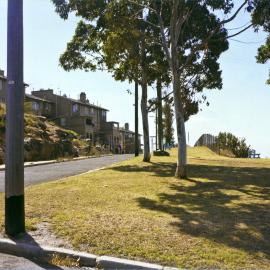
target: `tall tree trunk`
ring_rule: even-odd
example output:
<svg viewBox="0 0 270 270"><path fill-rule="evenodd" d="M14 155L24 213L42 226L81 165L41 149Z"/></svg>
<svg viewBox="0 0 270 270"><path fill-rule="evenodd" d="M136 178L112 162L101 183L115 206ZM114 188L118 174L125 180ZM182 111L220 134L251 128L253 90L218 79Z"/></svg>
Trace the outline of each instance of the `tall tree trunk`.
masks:
<svg viewBox="0 0 270 270"><path fill-rule="evenodd" d="M141 105L142 121L143 127L144 147L144 154L143 161L146 162L150 162L151 155L150 154L150 149L149 130L148 113L147 86L147 74L146 61L145 42L144 35L142 35L141 46L141 56L140 63L142 72L141 89L142 87Z"/></svg>
<svg viewBox="0 0 270 270"><path fill-rule="evenodd" d="M178 75L176 71L173 75L173 91L174 95L175 115L177 131L178 151L178 159L177 166L175 174L175 176L179 178L186 179L187 177L187 159L186 140L185 125L183 107L182 102L180 96L180 91L181 91L180 87L179 74Z"/></svg>
<svg viewBox="0 0 270 270"><path fill-rule="evenodd" d="M139 82L135 81L135 156L139 156L139 142L138 125L138 83Z"/></svg>
<svg viewBox="0 0 270 270"><path fill-rule="evenodd" d="M150 162L150 157L151 159L150 152L149 131L148 115L147 100L147 85L146 83L142 83L141 87L142 89L141 105L142 119L143 129L144 147L144 154L143 161L146 162Z"/></svg>
<svg viewBox="0 0 270 270"><path fill-rule="evenodd" d="M157 80L157 100L158 118L158 148L161 150L163 150L163 130L162 113L162 88L161 81L159 80Z"/></svg>

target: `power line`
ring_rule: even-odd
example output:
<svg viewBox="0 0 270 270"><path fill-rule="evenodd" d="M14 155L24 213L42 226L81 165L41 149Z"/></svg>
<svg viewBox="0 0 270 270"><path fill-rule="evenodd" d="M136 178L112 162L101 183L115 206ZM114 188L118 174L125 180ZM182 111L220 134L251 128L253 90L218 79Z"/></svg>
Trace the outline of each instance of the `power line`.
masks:
<svg viewBox="0 0 270 270"><path fill-rule="evenodd" d="M251 22L247 22L247 23L239 27L238 27L227 29L228 31L233 30L237 30L243 28L249 24Z"/></svg>
<svg viewBox="0 0 270 270"><path fill-rule="evenodd" d="M243 41L236 39L231 38L228 40L231 40L239 43L246 44L259 44L263 42L265 42L266 39L256 42L254 41L255 42L251 41Z"/></svg>

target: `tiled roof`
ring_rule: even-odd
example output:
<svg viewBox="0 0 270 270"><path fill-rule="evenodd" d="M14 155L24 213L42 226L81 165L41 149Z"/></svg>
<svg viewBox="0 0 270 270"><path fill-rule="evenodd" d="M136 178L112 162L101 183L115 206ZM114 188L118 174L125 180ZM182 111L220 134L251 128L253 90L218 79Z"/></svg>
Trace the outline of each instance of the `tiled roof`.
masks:
<svg viewBox="0 0 270 270"><path fill-rule="evenodd" d="M46 102L50 103L54 103L53 102L39 97L29 94L25 93L25 97L35 100Z"/></svg>
<svg viewBox="0 0 270 270"><path fill-rule="evenodd" d="M70 98L66 98L73 102L79 104L94 108L105 110L105 111L109 111L109 110L99 106L89 103L82 102L82 101ZM62 95L61 97L63 97Z"/></svg>

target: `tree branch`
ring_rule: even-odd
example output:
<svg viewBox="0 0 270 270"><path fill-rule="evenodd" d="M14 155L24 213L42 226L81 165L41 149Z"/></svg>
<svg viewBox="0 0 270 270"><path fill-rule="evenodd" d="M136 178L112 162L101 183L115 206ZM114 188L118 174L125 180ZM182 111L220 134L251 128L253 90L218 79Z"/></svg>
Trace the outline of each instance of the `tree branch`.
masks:
<svg viewBox="0 0 270 270"><path fill-rule="evenodd" d="M248 0L245 0L243 3L230 18L227 19L220 22L220 25L226 24L226 23L230 22L235 19L238 14L242 9L248 2Z"/></svg>

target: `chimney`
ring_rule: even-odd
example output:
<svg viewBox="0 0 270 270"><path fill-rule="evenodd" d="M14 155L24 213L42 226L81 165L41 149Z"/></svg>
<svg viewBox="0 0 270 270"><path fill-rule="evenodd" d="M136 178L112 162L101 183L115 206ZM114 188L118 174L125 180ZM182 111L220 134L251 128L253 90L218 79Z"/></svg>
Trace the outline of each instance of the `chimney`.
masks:
<svg viewBox="0 0 270 270"><path fill-rule="evenodd" d="M128 132L129 128L129 123L125 123L125 130L127 130Z"/></svg>
<svg viewBox="0 0 270 270"><path fill-rule="evenodd" d="M4 76L4 70L1 70L0 68L0 76Z"/></svg>
<svg viewBox="0 0 270 270"><path fill-rule="evenodd" d="M80 101L84 103L86 103L86 93L85 92L81 92L80 95Z"/></svg>

